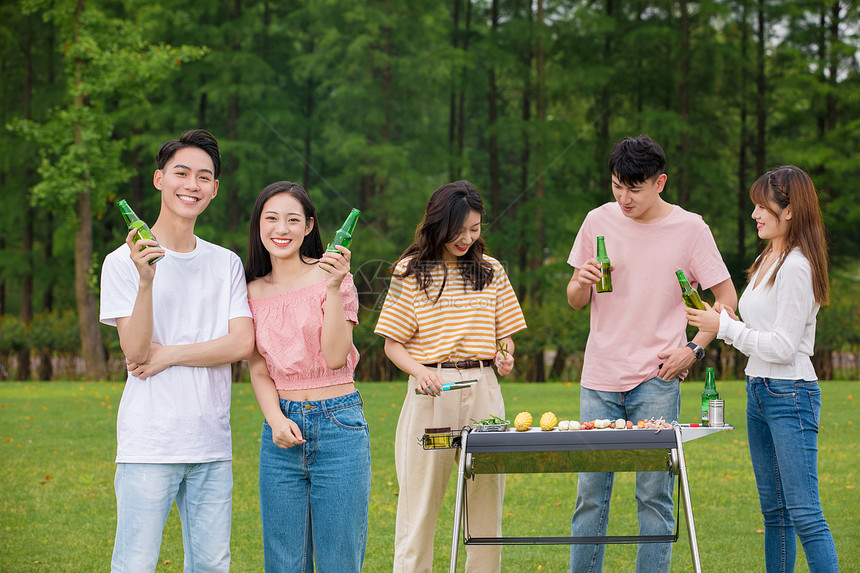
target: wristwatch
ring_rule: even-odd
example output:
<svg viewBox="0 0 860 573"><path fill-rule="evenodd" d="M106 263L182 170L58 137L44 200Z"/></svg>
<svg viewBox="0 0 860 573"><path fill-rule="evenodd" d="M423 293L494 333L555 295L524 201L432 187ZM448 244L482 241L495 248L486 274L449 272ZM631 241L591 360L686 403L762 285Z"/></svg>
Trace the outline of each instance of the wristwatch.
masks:
<svg viewBox="0 0 860 573"><path fill-rule="evenodd" d="M686 346L693 350L696 359L699 360L703 359L705 354L705 350L693 342L689 342Z"/></svg>

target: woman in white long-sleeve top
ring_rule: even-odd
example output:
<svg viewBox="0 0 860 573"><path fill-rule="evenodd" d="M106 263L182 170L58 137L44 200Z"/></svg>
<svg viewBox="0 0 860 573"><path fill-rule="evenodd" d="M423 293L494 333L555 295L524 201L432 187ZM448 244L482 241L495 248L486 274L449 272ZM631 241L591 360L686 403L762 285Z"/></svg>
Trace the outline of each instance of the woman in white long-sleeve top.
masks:
<svg viewBox="0 0 860 573"><path fill-rule="evenodd" d="M800 537L811 573L838 572L837 553L831 532L823 516L818 489L817 442L822 393L811 360L815 338L816 317L820 306L828 303L829 291L825 237L816 191L808 175L796 166L783 166L762 175L752 186L750 196L755 206L752 217L756 222L759 237L767 241L764 249L748 271L749 284L740 299L738 308L742 321L728 308L717 305L704 311L687 309L688 323L704 331L717 332L717 336L749 357L745 371L747 383L747 417L749 445L765 527L765 560L767 573L793 572L796 555L795 533Z"/></svg>

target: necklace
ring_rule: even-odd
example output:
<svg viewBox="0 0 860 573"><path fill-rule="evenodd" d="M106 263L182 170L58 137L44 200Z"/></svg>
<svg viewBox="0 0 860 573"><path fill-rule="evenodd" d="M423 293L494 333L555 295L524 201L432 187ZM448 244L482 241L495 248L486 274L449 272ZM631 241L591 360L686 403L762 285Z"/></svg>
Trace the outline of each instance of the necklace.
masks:
<svg viewBox="0 0 860 573"><path fill-rule="evenodd" d="M285 289L281 289L280 283L270 279L269 284L279 293L288 292L292 290L293 286L297 280L305 275L310 267L303 264L307 268L302 268L292 279Z"/></svg>

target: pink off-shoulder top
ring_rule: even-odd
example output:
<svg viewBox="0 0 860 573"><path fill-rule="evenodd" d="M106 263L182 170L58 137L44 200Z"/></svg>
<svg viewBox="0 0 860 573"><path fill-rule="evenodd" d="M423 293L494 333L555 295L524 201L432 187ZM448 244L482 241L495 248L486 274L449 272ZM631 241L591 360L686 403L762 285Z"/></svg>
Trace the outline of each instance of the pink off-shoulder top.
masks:
<svg viewBox="0 0 860 573"><path fill-rule="evenodd" d="M323 321L323 306L326 300L326 286L324 280L287 292L249 300L254 323L257 348L266 361L270 375L278 390L298 390L318 388L353 382L353 374L359 359L359 353L353 344L343 368L334 371L326 366L321 347L321 333ZM358 298L351 273L343 279L341 290L345 318L357 325Z"/></svg>

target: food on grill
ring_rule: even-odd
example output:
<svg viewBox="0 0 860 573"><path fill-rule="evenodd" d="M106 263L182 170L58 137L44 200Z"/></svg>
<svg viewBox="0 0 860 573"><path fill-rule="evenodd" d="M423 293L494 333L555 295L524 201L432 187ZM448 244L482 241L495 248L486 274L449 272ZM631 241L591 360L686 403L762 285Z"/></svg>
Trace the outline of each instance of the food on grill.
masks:
<svg viewBox="0 0 860 573"><path fill-rule="evenodd" d="M643 429L654 429L658 430L667 429L671 429L673 428L672 424L665 421L662 417L655 420L653 417L649 420L640 420L637 425L638 428Z"/></svg>
<svg viewBox="0 0 860 573"><path fill-rule="evenodd" d="M545 412L540 419L540 426L542 431L548 431L553 430L558 422L557 418L554 413L550 412Z"/></svg>
<svg viewBox="0 0 860 573"><path fill-rule="evenodd" d="M495 415L490 414L490 417L483 419L479 420L471 419L473 423L481 425L488 425L507 424L507 421Z"/></svg>
<svg viewBox="0 0 860 573"><path fill-rule="evenodd" d="M532 415L528 412L521 412L515 417L514 424L517 431L527 431L531 425L533 420Z"/></svg>
<svg viewBox="0 0 860 573"><path fill-rule="evenodd" d="M646 420L642 420L637 424L632 421L621 418L616 420L602 419L597 419L590 421L582 422L575 420L560 420L551 412L545 412L540 419L540 426L542 430L547 431L556 427L561 431L569 431L599 429L631 429L635 428L648 429L671 429L672 425L662 418ZM515 421L518 430L523 431L527 430L531 423L531 415L527 412L523 412L516 418L520 421L520 416L528 416L528 422L522 422Z"/></svg>

